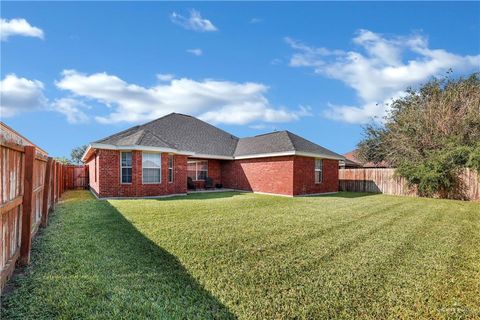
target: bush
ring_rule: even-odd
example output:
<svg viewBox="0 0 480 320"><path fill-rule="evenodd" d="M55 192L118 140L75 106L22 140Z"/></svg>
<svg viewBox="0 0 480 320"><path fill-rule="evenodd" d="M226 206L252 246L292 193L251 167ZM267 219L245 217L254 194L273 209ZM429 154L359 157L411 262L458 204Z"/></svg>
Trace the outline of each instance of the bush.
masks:
<svg viewBox="0 0 480 320"><path fill-rule="evenodd" d="M457 174L465 167L471 167L480 172L480 75L476 73L467 78L461 78L453 80L447 77L440 79L434 79L417 90L410 89L405 97L393 101L390 107L390 112L382 126L371 124L364 128L364 138L359 144L359 155L366 161L378 162L385 161L397 168L397 175L404 177L410 185L416 185L421 195L430 196L437 194L443 197L452 197L462 187Z"/></svg>

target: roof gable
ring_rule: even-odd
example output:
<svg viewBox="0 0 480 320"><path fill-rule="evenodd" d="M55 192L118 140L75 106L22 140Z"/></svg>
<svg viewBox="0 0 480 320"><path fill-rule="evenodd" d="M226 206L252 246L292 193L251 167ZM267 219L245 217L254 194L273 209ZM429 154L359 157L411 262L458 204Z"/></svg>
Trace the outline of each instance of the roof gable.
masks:
<svg viewBox="0 0 480 320"><path fill-rule="evenodd" d="M236 156L255 155L253 154L274 153L295 151L294 147L286 131L280 131L278 132L273 132L252 137L242 138L239 141L234 155Z"/></svg>

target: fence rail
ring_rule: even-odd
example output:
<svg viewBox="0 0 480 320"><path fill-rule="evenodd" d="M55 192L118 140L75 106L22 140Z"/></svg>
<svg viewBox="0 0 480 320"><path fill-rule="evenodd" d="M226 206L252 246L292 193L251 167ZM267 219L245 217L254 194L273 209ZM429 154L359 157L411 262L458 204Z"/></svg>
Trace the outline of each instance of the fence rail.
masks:
<svg viewBox="0 0 480 320"><path fill-rule="evenodd" d="M65 168L65 185L67 189L84 189L88 188L89 177L88 172L88 166L84 166L66 165Z"/></svg>
<svg viewBox="0 0 480 320"><path fill-rule="evenodd" d="M357 168L355 169L339 169L339 189L342 191L363 192L382 193L392 195L419 196L416 188L409 187L404 178L399 177L395 177L395 169L391 168ZM455 191L457 198L468 200L480 200L480 177L475 170L466 168L460 175L463 187Z"/></svg>
<svg viewBox="0 0 480 320"><path fill-rule="evenodd" d="M30 260L30 251L32 239L36 234L40 226L45 227L48 222L48 216L65 190L88 186L88 167L62 165L46 155L41 149L31 145L22 145L7 141L0 139L1 146L0 159L1 186L0 195L0 293L17 265L23 266L28 264Z"/></svg>

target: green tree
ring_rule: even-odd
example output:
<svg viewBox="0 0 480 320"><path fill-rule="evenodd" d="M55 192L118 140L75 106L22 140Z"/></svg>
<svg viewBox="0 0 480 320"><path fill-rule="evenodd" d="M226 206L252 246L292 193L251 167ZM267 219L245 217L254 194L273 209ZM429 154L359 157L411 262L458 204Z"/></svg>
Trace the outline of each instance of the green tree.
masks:
<svg viewBox="0 0 480 320"><path fill-rule="evenodd" d="M84 145L73 149L71 152L71 161L75 164L81 164L82 162L82 157L84 154L88 146L86 145Z"/></svg>
<svg viewBox="0 0 480 320"><path fill-rule="evenodd" d="M65 157L54 157L54 160L62 164L67 165L71 164L70 160Z"/></svg>
<svg viewBox="0 0 480 320"><path fill-rule="evenodd" d="M386 161L397 168L396 173L406 179L410 185L416 185L421 195L430 196L435 194L445 197L451 197L460 186L458 172L465 167L474 168L480 172L480 82L479 73L475 73L467 78L450 79L449 75L440 79L433 79L417 90L409 89L406 96L392 102L389 113L383 125L368 124L364 129L364 137L359 144L359 154L364 160L375 162Z"/></svg>

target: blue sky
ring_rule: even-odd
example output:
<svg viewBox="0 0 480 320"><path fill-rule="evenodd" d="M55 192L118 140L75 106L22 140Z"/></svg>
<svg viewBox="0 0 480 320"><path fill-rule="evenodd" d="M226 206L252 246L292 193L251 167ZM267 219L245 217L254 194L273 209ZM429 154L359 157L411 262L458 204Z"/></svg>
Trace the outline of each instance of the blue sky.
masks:
<svg viewBox="0 0 480 320"><path fill-rule="evenodd" d="M480 70L480 3L476 2L332 3L224 3L92 2L78 3L2 2L1 78L2 82L2 120L55 156L69 156L71 149L135 125L174 111L198 116L240 137L287 129L342 154L353 149L361 137L362 125L387 113L389 99L401 96L407 86L415 86L452 68L459 76Z"/></svg>

